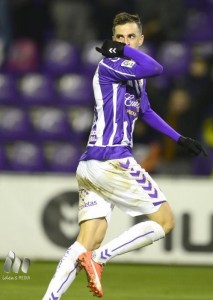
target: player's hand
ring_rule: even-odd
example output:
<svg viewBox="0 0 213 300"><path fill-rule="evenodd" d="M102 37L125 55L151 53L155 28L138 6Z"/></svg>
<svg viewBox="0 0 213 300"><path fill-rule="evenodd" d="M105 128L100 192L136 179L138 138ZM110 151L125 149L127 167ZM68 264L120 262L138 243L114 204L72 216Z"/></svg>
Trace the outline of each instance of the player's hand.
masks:
<svg viewBox="0 0 213 300"><path fill-rule="evenodd" d="M194 156L199 156L197 155L204 154L202 155L207 156L207 154L203 147L202 146L199 142L193 139L188 137L180 136L179 140L177 141L177 145L178 144L183 147L191 154Z"/></svg>
<svg viewBox="0 0 213 300"><path fill-rule="evenodd" d="M119 57L123 57L124 55L124 47L125 45L126 44L115 41L109 40L105 40L101 48L97 47L96 46L96 50L102 54L103 55L110 58Z"/></svg>

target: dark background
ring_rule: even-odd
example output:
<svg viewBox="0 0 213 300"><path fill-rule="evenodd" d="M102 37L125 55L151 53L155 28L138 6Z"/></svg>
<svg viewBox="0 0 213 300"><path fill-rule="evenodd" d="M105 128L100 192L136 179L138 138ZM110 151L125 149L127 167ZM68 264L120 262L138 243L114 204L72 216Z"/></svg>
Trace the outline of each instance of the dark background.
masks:
<svg viewBox="0 0 213 300"><path fill-rule="evenodd" d="M135 158L151 173L160 174L204 176L211 176L213 167L213 94L212 89L213 71L212 64L213 42L213 0L164 0L160 1L150 0L116 1L110 0L78 1L64 0L0 0L0 172L28 172L71 173L75 172L79 157L84 149L92 120L93 101L92 86L92 77L100 56L93 48L106 38L112 38L111 25L115 14L124 11L139 14L142 20L145 39L142 49L160 62L164 67L163 75L148 80L147 89L152 107L181 134L197 139L203 144L209 157L192 158L172 141L149 128L142 121L137 122L134 138L135 144Z"/></svg>

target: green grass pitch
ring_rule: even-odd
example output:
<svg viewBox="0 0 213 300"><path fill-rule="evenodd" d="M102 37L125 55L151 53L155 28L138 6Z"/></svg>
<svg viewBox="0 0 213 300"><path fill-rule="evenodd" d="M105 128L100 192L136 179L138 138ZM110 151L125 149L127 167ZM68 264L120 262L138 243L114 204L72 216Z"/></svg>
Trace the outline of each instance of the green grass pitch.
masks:
<svg viewBox="0 0 213 300"><path fill-rule="evenodd" d="M109 263L104 269L102 282L104 291L104 299L109 300L131 300L129 299L142 300L213 300L213 267L206 267L155 265L131 264L117 264ZM3 270L3 260L0 263L1 272L0 285L0 300L41 300L44 293L56 267L57 262L39 262L35 261L31 262L31 266L27 275L22 273L16 274L12 273L6 274ZM73 284L67 292L62 298L64 300L78 299L83 300L95 299L86 287L87 283L84 271L81 271Z"/></svg>

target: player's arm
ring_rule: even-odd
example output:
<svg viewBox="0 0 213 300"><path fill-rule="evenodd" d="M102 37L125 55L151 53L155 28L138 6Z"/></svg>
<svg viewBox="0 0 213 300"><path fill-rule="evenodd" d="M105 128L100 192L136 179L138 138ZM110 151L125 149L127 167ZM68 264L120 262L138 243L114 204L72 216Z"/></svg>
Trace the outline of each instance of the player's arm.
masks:
<svg viewBox="0 0 213 300"><path fill-rule="evenodd" d="M208 156L207 155L201 144L197 141L188 137L185 137L181 135L177 132L167 123L156 113L150 108L144 112L142 117L143 119L147 124L155 129L160 132L166 135L172 139L179 145L185 148L188 152L194 156L200 155L201 153L205 156Z"/></svg>
<svg viewBox="0 0 213 300"><path fill-rule="evenodd" d="M109 40L105 40L101 48L96 47L96 50L102 54L103 55L110 58L119 57L126 57L135 61L136 65L135 70L135 74L136 78L142 78L154 76L161 74L163 70L163 68L158 62L148 55L123 43L122 43L115 41Z"/></svg>
<svg viewBox="0 0 213 300"><path fill-rule="evenodd" d="M137 65L135 69L135 74L137 78L141 78L155 76L161 74L163 71L163 67L158 62L148 55L142 52L127 45L125 45L124 50L124 56L125 56L133 60L137 63Z"/></svg>

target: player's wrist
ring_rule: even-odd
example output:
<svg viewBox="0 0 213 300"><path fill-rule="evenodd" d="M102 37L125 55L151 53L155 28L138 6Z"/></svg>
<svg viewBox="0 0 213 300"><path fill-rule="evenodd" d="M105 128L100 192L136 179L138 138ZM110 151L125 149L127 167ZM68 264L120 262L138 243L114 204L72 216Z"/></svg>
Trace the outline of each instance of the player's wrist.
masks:
<svg viewBox="0 0 213 300"><path fill-rule="evenodd" d="M108 40L104 40L103 44L102 44L101 48L97 47L96 46L96 50L102 54L103 55L107 57L113 58L116 57L123 57L124 55L124 47L127 46L123 43L121 43L116 41Z"/></svg>
<svg viewBox="0 0 213 300"><path fill-rule="evenodd" d="M186 137L185 137L181 135L180 136L177 141L177 144L181 146L185 146L184 145L186 142Z"/></svg>

